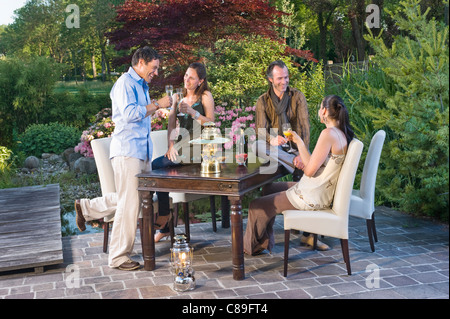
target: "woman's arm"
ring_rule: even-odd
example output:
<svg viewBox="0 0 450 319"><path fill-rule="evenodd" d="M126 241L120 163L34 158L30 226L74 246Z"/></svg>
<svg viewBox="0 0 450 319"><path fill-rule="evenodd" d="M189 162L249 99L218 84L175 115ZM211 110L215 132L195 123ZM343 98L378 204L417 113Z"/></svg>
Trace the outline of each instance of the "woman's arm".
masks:
<svg viewBox="0 0 450 319"><path fill-rule="evenodd" d="M212 95L210 91L205 91L202 97L202 102L204 109L205 112L205 116L201 115L199 117L197 120L200 124L203 124L207 122L213 122L215 121L214 108L214 100Z"/></svg>
<svg viewBox="0 0 450 319"><path fill-rule="evenodd" d="M310 177L314 176L317 171L322 165L325 161L331 149L333 143L333 139L330 133L329 129L324 129L321 133L312 154L310 154L305 144L301 138L293 131L293 142L297 144L299 152L301 159L305 165L303 170L305 175Z"/></svg>
<svg viewBox="0 0 450 319"><path fill-rule="evenodd" d="M207 122L214 122L215 118L214 113L214 100L210 91L205 91L202 96L202 103L205 113L205 115L201 115L201 114L196 118L197 111L187 104L182 102L180 106L180 111L184 113L186 113L199 123L201 125Z"/></svg>

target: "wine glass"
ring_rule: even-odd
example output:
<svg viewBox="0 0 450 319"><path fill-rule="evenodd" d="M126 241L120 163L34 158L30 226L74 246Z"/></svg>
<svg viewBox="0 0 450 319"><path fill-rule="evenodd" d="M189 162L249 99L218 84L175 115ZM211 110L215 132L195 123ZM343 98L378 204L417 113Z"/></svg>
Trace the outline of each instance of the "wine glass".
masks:
<svg viewBox="0 0 450 319"><path fill-rule="evenodd" d="M289 139L292 135L292 128L290 124L291 123L283 123L282 126L282 130L285 137ZM286 151L289 153L294 153L295 150L292 147L291 140L289 140L289 150Z"/></svg>
<svg viewBox="0 0 450 319"><path fill-rule="evenodd" d="M183 89L181 88L177 88L176 91L179 99L178 108L181 103L183 99ZM184 116L185 114L180 111L177 115L178 116Z"/></svg>
<svg viewBox="0 0 450 319"><path fill-rule="evenodd" d="M166 85L165 88L165 90L168 96L172 96L173 94L173 86L171 85Z"/></svg>
<svg viewBox="0 0 450 319"><path fill-rule="evenodd" d="M173 96L173 86L171 85L166 85L165 87L165 91L168 96L171 97ZM172 109L169 106L168 110Z"/></svg>

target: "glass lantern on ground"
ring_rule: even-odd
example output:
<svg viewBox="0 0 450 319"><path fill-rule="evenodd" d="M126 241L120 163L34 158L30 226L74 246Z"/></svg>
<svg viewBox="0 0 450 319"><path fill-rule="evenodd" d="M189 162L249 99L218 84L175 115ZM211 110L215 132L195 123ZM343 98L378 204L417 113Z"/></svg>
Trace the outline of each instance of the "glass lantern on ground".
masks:
<svg viewBox="0 0 450 319"><path fill-rule="evenodd" d="M186 242L186 237L183 233L179 235L175 236L174 241L173 248L171 248L171 261L173 277L173 290L181 292L195 289L195 282L194 271L192 267L193 259L193 248L189 246Z"/></svg>

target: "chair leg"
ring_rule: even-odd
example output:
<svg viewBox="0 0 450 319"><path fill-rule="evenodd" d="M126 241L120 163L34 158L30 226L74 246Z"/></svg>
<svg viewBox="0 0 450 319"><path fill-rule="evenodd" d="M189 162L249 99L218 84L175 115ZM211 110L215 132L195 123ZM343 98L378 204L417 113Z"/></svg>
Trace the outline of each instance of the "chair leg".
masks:
<svg viewBox="0 0 450 319"><path fill-rule="evenodd" d="M175 216L173 209L172 211L171 209L170 214L172 214L172 218L169 221L169 227L171 242L172 247L173 245L175 240L174 239L175 235L175 231L174 229L175 225L174 214Z"/></svg>
<svg viewBox="0 0 450 319"><path fill-rule="evenodd" d="M190 227L189 222L190 224L189 213L189 205L186 201L184 204L183 202L184 218L185 225L186 241L189 242L190 242Z"/></svg>
<svg viewBox="0 0 450 319"><path fill-rule="evenodd" d="M374 212L372 215L372 219L373 233L373 237L376 243L377 242L378 242L377 234L375 225L375 221Z"/></svg>
<svg viewBox="0 0 450 319"><path fill-rule="evenodd" d="M179 205L180 204L177 203L173 204L174 210L174 217L173 215L174 223L174 227L177 227L178 223L179 209Z"/></svg>
<svg viewBox="0 0 450 319"><path fill-rule="evenodd" d="M341 245L344 261L345 261L348 275L351 275L351 270L349 254L348 241L348 239L341 239Z"/></svg>
<svg viewBox="0 0 450 319"><path fill-rule="evenodd" d="M109 234L109 222L104 222L103 227L104 234L103 245L103 252L106 253L108 248Z"/></svg>
<svg viewBox="0 0 450 319"><path fill-rule="evenodd" d="M314 237L313 244L313 250L317 250L317 244L318 236L317 234L313 234L313 239Z"/></svg>
<svg viewBox="0 0 450 319"><path fill-rule="evenodd" d="M290 231L291 230L285 230L284 248L284 277L288 277L287 276L288 256L289 252Z"/></svg>
<svg viewBox="0 0 450 319"><path fill-rule="evenodd" d="M141 243L143 242L143 218L138 218L138 224L140 233Z"/></svg>
<svg viewBox="0 0 450 319"><path fill-rule="evenodd" d="M210 196L210 201L211 213L212 223L213 231L215 232L217 231L216 220L216 213L215 200L215 196L213 195Z"/></svg>
<svg viewBox="0 0 450 319"><path fill-rule="evenodd" d="M366 219L367 230L368 234L369 241L372 253L373 252L375 251L374 243L373 226L372 222L373 223L372 219Z"/></svg>

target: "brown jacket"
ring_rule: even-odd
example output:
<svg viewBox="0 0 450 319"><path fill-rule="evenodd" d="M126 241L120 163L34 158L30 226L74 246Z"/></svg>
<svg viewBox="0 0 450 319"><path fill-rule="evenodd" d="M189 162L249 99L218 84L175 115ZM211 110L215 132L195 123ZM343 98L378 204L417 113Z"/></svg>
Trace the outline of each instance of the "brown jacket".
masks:
<svg viewBox="0 0 450 319"><path fill-rule="evenodd" d="M303 140L308 149L309 148L310 138L310 129L308 109L306 99L303 93L295 88L289 87L290 101L290 106L287 111L287 115L292 128ZM258 134L258 128L266 128L266 136L258 136L259 139L265 139L268 143L270 138L269 134L271 128L277 128L281 130L278 126L278 117L268 91L259 97L256 103L256 129Z"/></svg>

